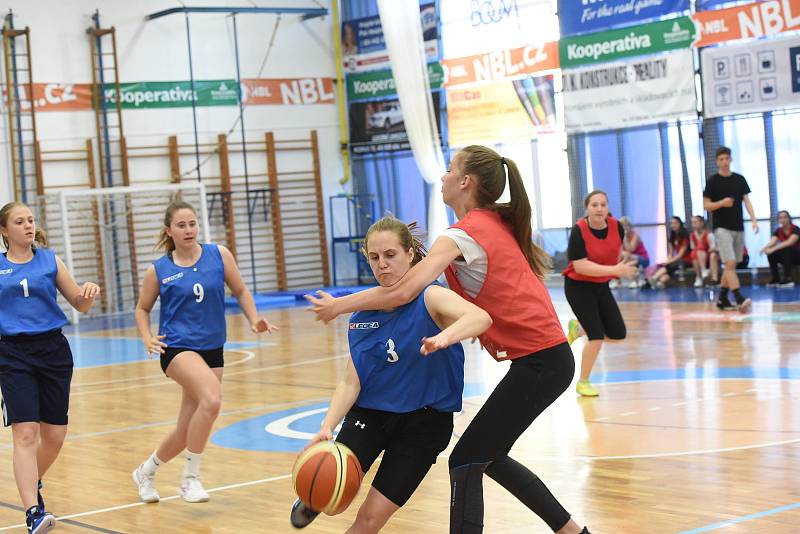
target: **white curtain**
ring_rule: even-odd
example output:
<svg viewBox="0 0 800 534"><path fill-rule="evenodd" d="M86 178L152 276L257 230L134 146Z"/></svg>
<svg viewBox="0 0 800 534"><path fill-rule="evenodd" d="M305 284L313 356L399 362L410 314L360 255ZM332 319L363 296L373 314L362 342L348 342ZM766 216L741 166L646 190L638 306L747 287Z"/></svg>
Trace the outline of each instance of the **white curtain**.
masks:
<svg viewBox="0 0 800 534"><path fill-rule="evenodd" d="M417 165L425 181L432 185L428 213L428 240L430 244L448 225L445 207L441 194L440 180L446 169L439 136L431 93L421 26L419 2L415 0L378 0L378 7L385 40L391 62L392 71L410 145Z"/></svg>

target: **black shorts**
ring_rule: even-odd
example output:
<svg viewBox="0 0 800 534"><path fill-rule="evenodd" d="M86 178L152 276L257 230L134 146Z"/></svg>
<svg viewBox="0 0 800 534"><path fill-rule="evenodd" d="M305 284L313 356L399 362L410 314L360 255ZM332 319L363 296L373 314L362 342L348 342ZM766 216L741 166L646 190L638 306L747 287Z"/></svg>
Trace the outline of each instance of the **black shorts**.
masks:
<svg viewBox="0 0 800 534"><path fill-rule="evenodd" d="M597 283L585 281L577 281L565 276L564 289L567 300L577 319L587 334L589 340L602 340L606 337L611 339L620 340L626 338L626 326L618 306L609 288L608 283Z"/></svg>
<svg viewBox="0 0 800 534"><path fill-rule="evenodd" d="M353 406L346 415L336 441L349 447L358 458L365 474L381 452L385 451L372 486L396 505L404 506L435 462L437 457L448 445L453 431L453 414L449 412L440 412L430 408L426 408L403 414L369 409Z"/></svg>
<svg viewBox="0 0 800 534"><path fill-rule="evenodd" d="M224 366L223 347L206 350L200 350L191 348L171 347L166 347L164 354L160 355L160 360L162 371L167 375L167 368L175 357L180 353L188 351L194 352L200 355L210 368L219 368Z"/></svg>
<svg viewBox="0 0 800 534"><path fill-rule="evenodd" d="M68 341L59 330L32 335L5 336L0 339L0 404L3 416L3 424L9 427L12 423L39 422L54 425L66 425L68 420L70 385L73 372L73 359Z"/></svg>

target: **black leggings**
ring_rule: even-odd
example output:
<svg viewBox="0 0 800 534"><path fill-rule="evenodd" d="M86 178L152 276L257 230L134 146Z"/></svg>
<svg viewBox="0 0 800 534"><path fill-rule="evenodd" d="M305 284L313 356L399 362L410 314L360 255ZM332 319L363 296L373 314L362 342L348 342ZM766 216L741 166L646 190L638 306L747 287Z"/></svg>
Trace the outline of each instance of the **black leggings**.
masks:
<svg viewBox="0 0 800 534"><path fill-rule="evenodd" d="M773 280L780 280L785 281L791 279L792 265L800 264L800 251L794 247L787 247L772 253L767 256ZM784 278L779 278L778 263L783 265Z"/></svg>
<svg viewBox="0 0 800 534"><path fill-rule="evenodd" d="M567 300L577 319L586 333L589 340L602 340L606 337L611 339L620 340L626 338L626 326L618 306L607 283L598 283L583 281L577 281L565 276L564 289Z"/></svg>
<svg viewBox="0 0 800 534"><path fill-rule="evenodd" d="M451 489L450 533L472 534L483 532L483 500L482 477L484 472L506 489L547 523L554 532L563 528L571 517L539 478L524 466L508 456L508 452L519 437L545 409L559 397L570 384L575 372L574 358L568 343L563 344L514 360L505 376L499 383L456 444L449 458Z"/></svg>

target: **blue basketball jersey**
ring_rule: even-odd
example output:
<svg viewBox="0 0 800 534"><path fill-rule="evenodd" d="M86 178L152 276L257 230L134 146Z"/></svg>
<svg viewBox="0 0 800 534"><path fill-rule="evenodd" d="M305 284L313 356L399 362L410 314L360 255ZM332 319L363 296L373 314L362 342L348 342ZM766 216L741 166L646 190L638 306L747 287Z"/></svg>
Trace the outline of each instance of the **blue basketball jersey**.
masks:
<svg viewBox="0 0 800 534"><path fill-rule="evenodd" d="M461 410L462 396L464 384L464 352L460 342L425 357L419 352L422 337L432 337L441 332L425 307L424 290L415 300L390 312L376 311L364 311L353 313L349 323L349 340L351 356L361 384L361 391L355 403L361 407L404 414L427 406L443 412L456 412Z"/></svg>
<svg viewBox="0 0 800 534"><path fill-rule="evenodd" d="M0 335L9 336L24 334L30 335L42 333L61 328L69 322L57 302L56 276L58 268L54 252L50 249L36 248L32 260L22 265L8 261L5 253L0 255Z"/></svg>
<svg viewBox="0 0 800 534"><path fill-rule="evenodd" d="M208 350L222 347L226 339L224 273L224 265L218 246L214 244L202 244L202 252L198 261L192 267L182 267L175 264L169 255L165 255L154 262L155 270L159 285L160 305L159 335L167 335L162 341L171 347L189 348L200 350Z"/></svg>

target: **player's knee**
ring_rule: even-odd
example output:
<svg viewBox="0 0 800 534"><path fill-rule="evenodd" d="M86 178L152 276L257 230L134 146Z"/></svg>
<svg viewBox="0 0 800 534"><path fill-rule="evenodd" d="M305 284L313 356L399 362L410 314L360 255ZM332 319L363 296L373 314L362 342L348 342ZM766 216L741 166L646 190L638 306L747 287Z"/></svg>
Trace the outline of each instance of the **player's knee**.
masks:
<svg viewBox="0 0 800 534"><path fill-rule="evenodd" d="M38 428L34 426L27 426L22 428L16 429L13 433L13 441L15 446L25 448L34 447L38 444L39 438Z"/></svg>
<svg viewBox="0 0 800 534"><path fill-rule="evenodd" d="M388 518L374 509L362 506L358 513L352 529L355 533L362 534L370 534L379 532L380 530L385 524Z"/></svg>
<svg viewBox="0 0 800 534"><path fill-rule="evenodd" d="M207 415L217 417L221 409L222 401L221 393L217 391L214 392L210 392L205 394L198 404L198 410L200 410Z"/></svg>

